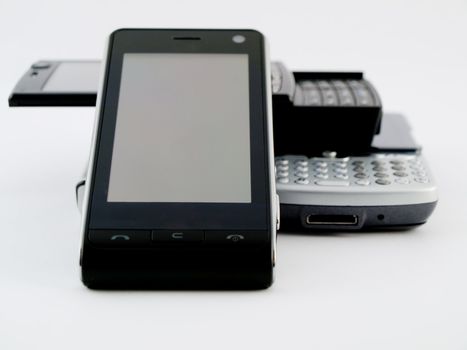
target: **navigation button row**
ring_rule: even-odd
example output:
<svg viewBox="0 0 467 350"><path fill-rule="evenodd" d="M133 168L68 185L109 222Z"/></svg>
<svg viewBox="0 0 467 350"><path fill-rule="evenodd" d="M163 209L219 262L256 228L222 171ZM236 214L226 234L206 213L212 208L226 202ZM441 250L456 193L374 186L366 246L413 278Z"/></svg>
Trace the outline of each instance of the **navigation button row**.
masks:
<svg viewBox="0 0 467 350"><path fill-rule="evenodd" d="M267 241L268 235L267 231L213 231L191 230L184 231L180 230L90 230L88 234L88 238L90 242L98 246L115 247L131 247L148 246L152 244L192 244L205 242L219 244L246 244Z"/></svg>

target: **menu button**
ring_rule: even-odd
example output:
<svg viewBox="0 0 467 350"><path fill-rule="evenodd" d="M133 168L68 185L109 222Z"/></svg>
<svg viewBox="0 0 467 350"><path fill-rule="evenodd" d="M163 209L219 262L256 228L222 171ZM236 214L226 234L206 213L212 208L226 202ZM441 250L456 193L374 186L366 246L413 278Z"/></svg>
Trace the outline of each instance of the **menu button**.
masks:
<svg viewBox="0 0 467 350"><path fill-rule="evenodd" d="M189 243L202 242L204 239L204 231L198 231L168 230L152 230L152 240L157 243Z"/></svg>

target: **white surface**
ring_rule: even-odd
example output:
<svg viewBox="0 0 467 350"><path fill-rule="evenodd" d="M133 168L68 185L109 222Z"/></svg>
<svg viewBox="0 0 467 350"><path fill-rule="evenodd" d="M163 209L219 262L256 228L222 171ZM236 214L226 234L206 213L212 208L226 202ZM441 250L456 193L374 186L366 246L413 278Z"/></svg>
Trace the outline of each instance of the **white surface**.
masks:
<svg viewBox="0 0 467 350"><path fill-rule="evenodd" d="M2 47L0 96L3 100L0 119L0 220L0 349L254 349L467 349L467 197L465 152L467 148L466 128L467 56L467 3L463 1L305 1L301 3L292 1L255 3L251 1L228 3L220 1L134 1L129 2L91 1L8 1L0 3L0 42ZM73 187L87 158L93 115L93 109L7 109L6 98L16 81L32 61L42 58L100 58L106 34L116 28L125 27L256 27L268 35L273 57L281 59L294 69L364 70L381 94L385 108L407 114L439 184L440 202L430 222L413 232L324 236L279 235L276 282L270 290L254 292L99 292L87 290L79 280L80 217L75 207Z"/></svg>

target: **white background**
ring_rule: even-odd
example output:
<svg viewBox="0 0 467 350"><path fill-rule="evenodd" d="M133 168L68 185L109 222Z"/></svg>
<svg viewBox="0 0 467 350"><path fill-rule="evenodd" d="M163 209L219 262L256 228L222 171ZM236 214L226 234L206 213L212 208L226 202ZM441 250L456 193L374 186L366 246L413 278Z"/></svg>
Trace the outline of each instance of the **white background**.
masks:
<svg viewBox="0 0 467 350"><path fill-rule="evenodd" d="M0 112L0 349L265 349L467 349L467 189L466 182L467 4L465 0L423 1L393 0L384 2L357 0L237 2L207 1L13 1L1 0L0 5L0 45L1 49ZM80 217L75 207L73 189L87 158L93 118L93 108L8 109L7 97L17 80L34 60L45 58L101 58L105 36L117 27L255 27L269 36L273 58L283 60L291 69L336 70L364 70L381 94L386 110L404 112L408 117L437 178L440 194L439 206L427 224L412 232L323 236L279 235L276 283L266 291L240 292L100 292L87 290L79 280Z"/></svg>

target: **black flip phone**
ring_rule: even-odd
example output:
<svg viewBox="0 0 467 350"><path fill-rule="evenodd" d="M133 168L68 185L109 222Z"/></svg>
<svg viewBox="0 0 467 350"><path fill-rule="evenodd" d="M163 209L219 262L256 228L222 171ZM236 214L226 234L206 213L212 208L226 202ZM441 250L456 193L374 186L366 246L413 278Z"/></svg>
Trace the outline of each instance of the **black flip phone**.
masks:
<svg viewBox="0 0 467 350"><path fill-rule="evenodd" d="M273 281L278 203L275 192L269 68L265 39L259 32L250 30L193 30L121 29L110 35L97 102L96 124L86 184L83 213L82 280L89 288L123 288L256 289L268 287Z"/></svg>

